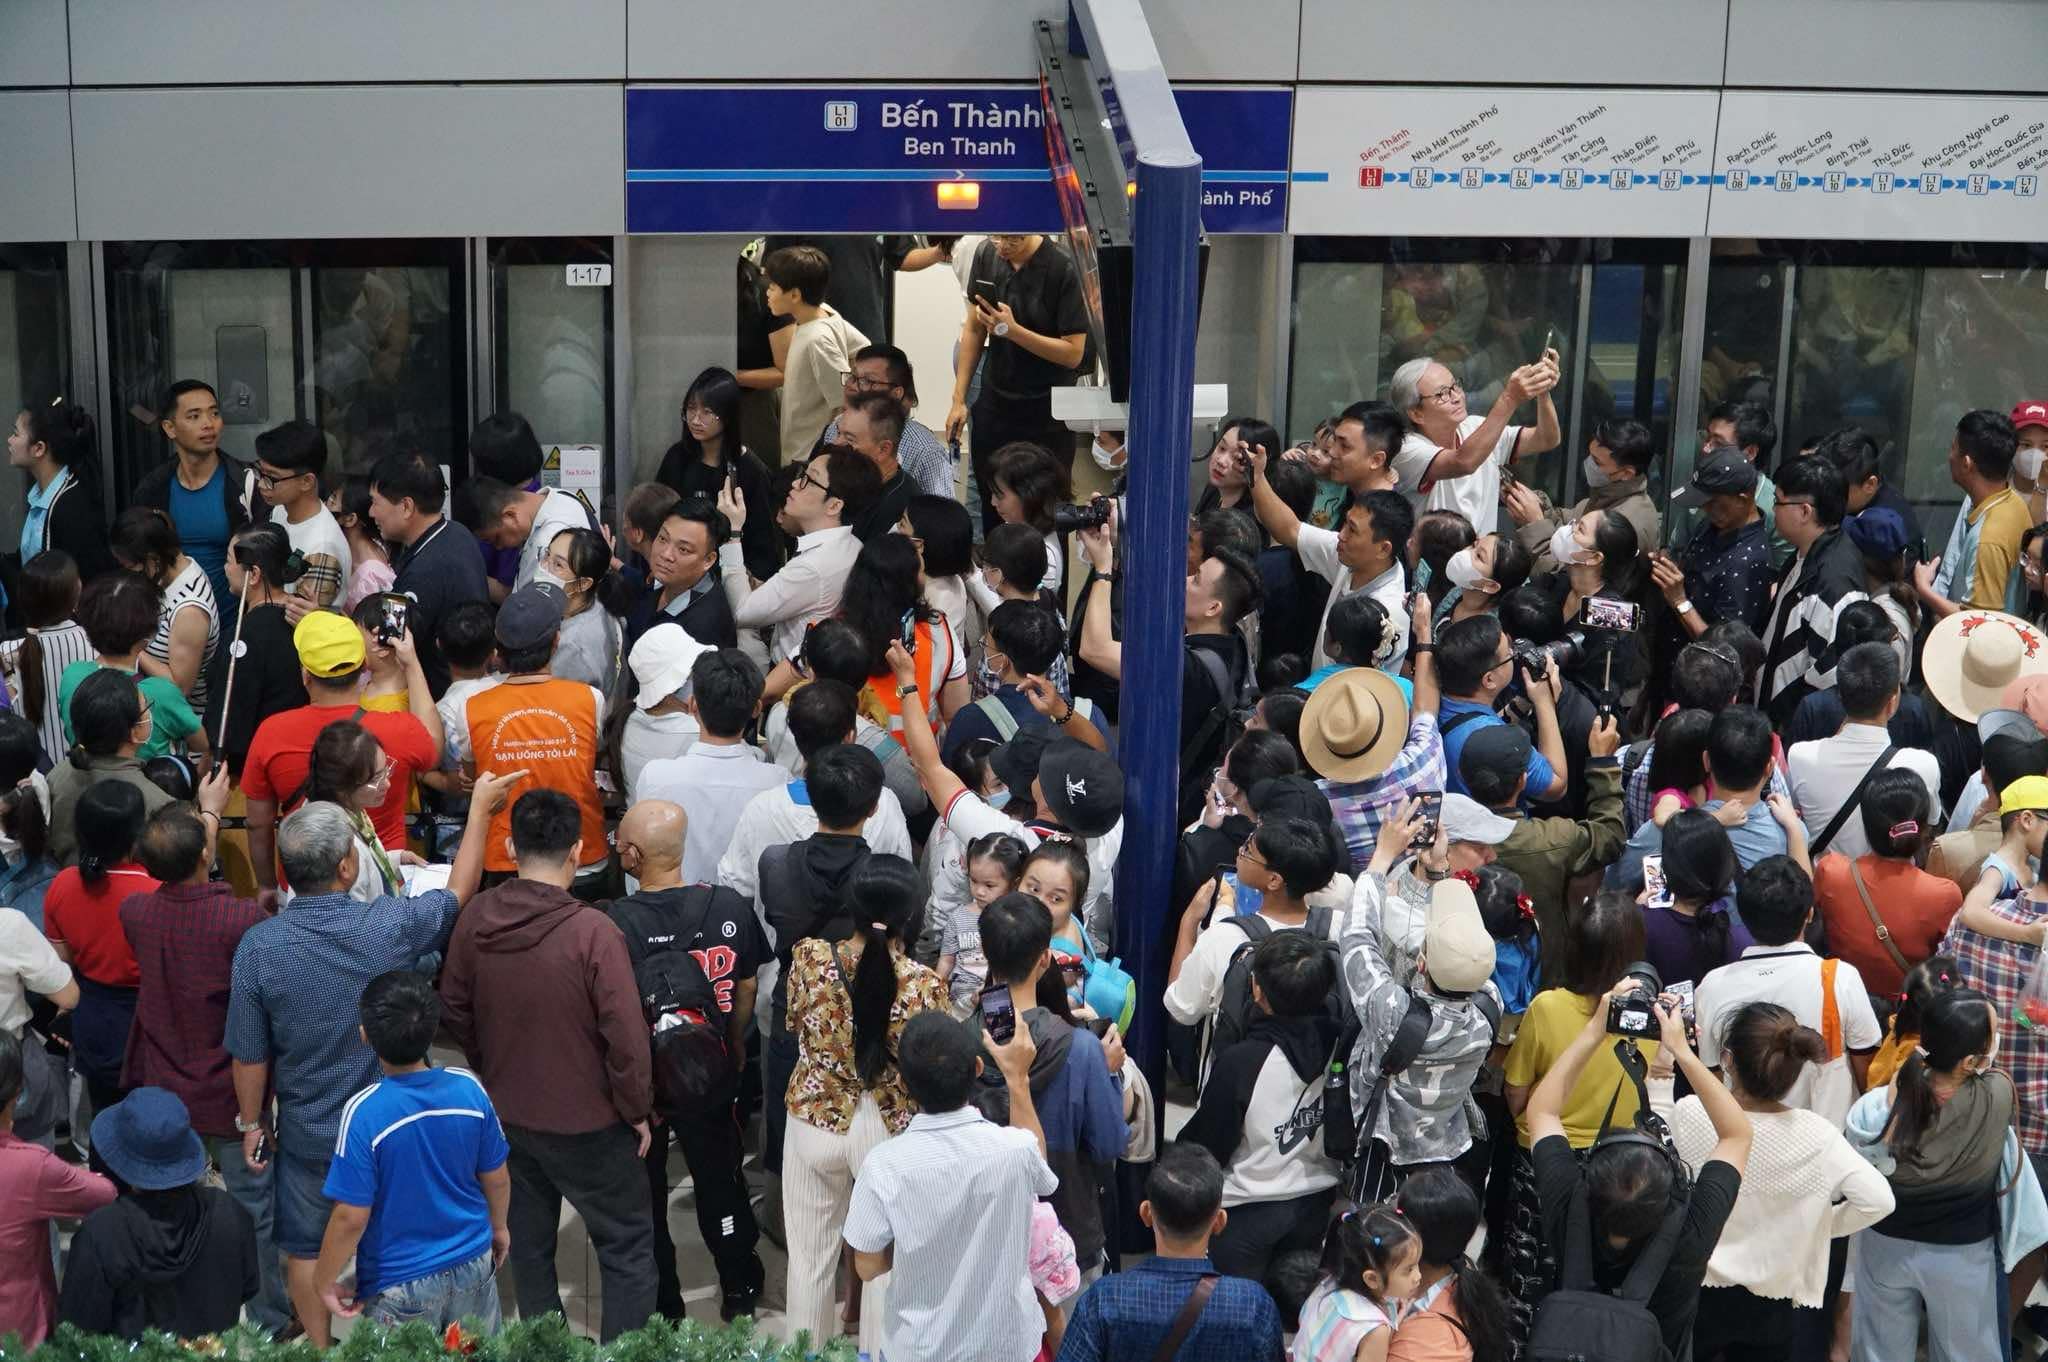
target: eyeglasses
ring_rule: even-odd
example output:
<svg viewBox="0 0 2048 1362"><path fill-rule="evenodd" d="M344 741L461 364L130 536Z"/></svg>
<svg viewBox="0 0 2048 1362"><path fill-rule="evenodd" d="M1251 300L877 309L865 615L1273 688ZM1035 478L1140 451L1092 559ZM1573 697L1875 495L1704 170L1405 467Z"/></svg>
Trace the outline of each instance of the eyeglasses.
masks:
<svg viewBox="0 0 2048 1362"><path fill-rule="evenodd" d="M279 474L269 472L260 468L256 472L256 480L259 486L267 490L275 487L279 484L291 481L309 474L302 472L298 472Z"/></svg>
<svg viewBox="0 0 2048 1362"><path fill-rule="evenodd" d="M1433 393L1418 393L1419 399L1424 402L1434 402L1440 405L1447 405L1464 391L1460 384L1453 382Z"/></svg>
<svg viewBox="0 0 2048 1362"><path fill-rule="evenodd" d="M844 383L846 390L857 393L884 392L891 390L893 386L888 379L878 379L850 373Z"/></svg>
<svg viewBox="0 0 2048 1362"><path fill-rule="evenodd" d="M1780 497L1775 501L1775 507L1783 509L1801 507L1812 507L1815 503L1811 500L1792 499Z"/></svg>
<svg viewBox="0 0 2048 1362"><path fill-rule="evenodd" d="M1239 859L1262 870L1270 868L1267 863L1258 856L1251 841L1247 839L1240 847L1238 854Z"/></svg>
<svg viewBox="0 0 2048 1362"><path fill-rule="evenodd" d="M827 496L832 495L829 485L816 479L807 468L799 475L799 484L808 484Z"/></svg>

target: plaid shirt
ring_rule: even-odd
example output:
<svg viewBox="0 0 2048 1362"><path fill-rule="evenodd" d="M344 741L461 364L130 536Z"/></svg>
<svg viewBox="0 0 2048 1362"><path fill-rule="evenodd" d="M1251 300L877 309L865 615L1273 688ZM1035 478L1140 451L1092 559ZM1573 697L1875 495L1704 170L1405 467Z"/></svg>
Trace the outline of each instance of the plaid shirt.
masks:
<svg viewBox="0 0 2048 1362"><path fill-rule="evenodd" d="M166 1088L186 1103L195 1130L206 1135L231 1136L237 1111L229 1057L224 1044L234 954L246 930L268 916L257 902L236 898L227 884L164 884L154 892L130 896L118 911L140 973L135 1027L127 1051L122 1081L128 1087L148 1085Z"/></svg>
<svg viewBox="0 0 2048 1362"><path fill-rule="evenodd" d="M1941 950L1956 957L1966 983L1991 998L1996 1016L2009 1021L2019 1014L2019 998L2040 952L2039 946L1990 938L1958 923L1951 926ZM2028 1026L2005 1025L2001 1030L2000 1065L2014 1080L2018 1101L2016 1120L2020 1141L2031 1155L2048 1156L2048 1036ZM2048 905L2022 896L1997 900L1989 909L1995 916L2016 924L2031 925L2048 916Z"/></svg>
<svg viewBox="0 0 2048 1362"><path fill-rule="evenodd" d="M1377 777L1355 782L1317 781L1330 802L1337 827L1344 838L1352 859L1351 873L1361 873L1372 857L1382 823L1405 801L1421 793L1444 790L1446 766L1436 713L1416 711L1412 715L1407 740L1386 771Z"/></svg>
<svg viewBox="0 0 2048 1362"><path fill-rule="evenodd" d="M1128 1270L1102 1277L1082 1296L1067 1327L1056 1362L1146 1362L1154 1358L1201 1276L1218 1271L1208 1259L1145 1258ZM1281 1362L1283 1329L1272 1298L1260 1284L1224 1274L1176 1355L1177 1362Z"/></svg>

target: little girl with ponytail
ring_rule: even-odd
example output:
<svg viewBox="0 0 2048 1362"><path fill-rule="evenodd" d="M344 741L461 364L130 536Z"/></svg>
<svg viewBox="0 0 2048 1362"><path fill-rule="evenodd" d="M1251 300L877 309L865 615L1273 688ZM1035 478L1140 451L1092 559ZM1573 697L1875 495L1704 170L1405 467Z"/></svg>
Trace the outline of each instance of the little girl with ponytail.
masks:
<svg viewBox="0 0 2048 1362"><path fill-rule="evenodd" d="M1349 1210L1330 1226L1324 1242L1321 1279L1303 1306L1289 1362L1385 1362L1393 1335L1393 1320L1420 1289L1422 1241L1414 1224L1388 1204Z"/></svg>

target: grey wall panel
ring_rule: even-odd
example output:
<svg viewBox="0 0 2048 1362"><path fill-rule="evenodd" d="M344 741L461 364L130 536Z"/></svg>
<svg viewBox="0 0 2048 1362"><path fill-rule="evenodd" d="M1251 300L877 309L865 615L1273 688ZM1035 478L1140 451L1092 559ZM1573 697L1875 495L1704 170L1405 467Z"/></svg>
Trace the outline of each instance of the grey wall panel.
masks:
<svg viewBox="0 0 2048 1362"><path fill-rule="evenodd" d="M1143 7L1168 76L1178 81L1294 81L1296 74L1297 43L1303 0L1144 0Z"/></svg>
<svg viewBox="0 0 2048 1362"><path fill-rule="evenodd" d="M77 218L75 209L69 97L63 90L0 92L0 185L7 186L0 196L0 241L67 241L76 239Z"/></svg>
<svg viewBox="0 0 2048 1362"><path fill-rule="evenodd" d="M1727 85L1759 86L2039 93L2044 55L2048 57L2048 7L2037 0L1747 0L1728 0L1730 33Z"/></svg>
<svg viewBox="0 0 2048 1362"><path fill-rule="evenodd" d="M922 82L1034 79L1037 64L1030 23L1034 16L1062 17L1064 0L953 0L937 10L926 0L760 0L747 4L709 3L704 0L628 0L628 78L639 80L909 80Z"/></svg>
<svg viewBox="0 0 2048 1362"><path fill-rule="evenodd" d="M75 100L81 233L85 239L612 234L623 230L623 95L618 85L274 88L77 92ZM202 154L210 173L196 185L191 174L194 156Z"/></svg>
<svg viewBox="0 0 2048 1362"><path fill-rule="evenodd" d="M1722 71L1728 0L1575 0L1568 6L1531 5L1525 0L1466 0L1453 9L1380 0L1301 0L1299 77L1305 81L1504 84L1719 85ZM1782 19L1770 32L1773 43L1783 37Z"/></svg>
<svg viewBox="0 0 2048 1362"><path fill-rule="evenodd" d="M62 86L68 83L69 71L65 0L7 0L0 4L0 87L39 86Z"/></svg>
<svg viewBox="0 0 2048 1362"><path fill-rule="evenodd" d="M625 59L625 0L425 0L178 0L174 7L157 0L69 0L74 79L79 85L463 80L620 79Z"/></svg>

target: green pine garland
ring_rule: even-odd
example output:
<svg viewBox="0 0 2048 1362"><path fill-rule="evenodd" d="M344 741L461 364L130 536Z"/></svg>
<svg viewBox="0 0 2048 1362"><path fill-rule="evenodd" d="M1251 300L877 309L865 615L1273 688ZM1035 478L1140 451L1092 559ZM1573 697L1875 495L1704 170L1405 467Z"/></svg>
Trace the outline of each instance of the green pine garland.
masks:
<svg viewBox="0 0 2048 1362"><path fill-rule="evenodd" d="M824 1362L854 1362L856 1351L852 1339L832 1339L821 1355L810 1352L808 1335L788 1344L757 1331L749 1318L715 1329L689 1319L679 1324L657 1317L646 1326L603 1344L573 1333L560 1313L509 1322L494 1336L465 1338L462 1350L450 1350L441 1334L421 1322L390 1328L361 1323L327 1354L324 1362L455 1362L465 1357L477 1362L802 1362L817 1356ZM153 1330L138 1341L85 1333L67 1323L30 1354L10 1335L0 1340L0 1359L34 1362L195 1362L208 1358L221 1362L321 1362L322 1352L303 1339L280 1345L246 1324L216 1338L190 1344Z"/></svg>

